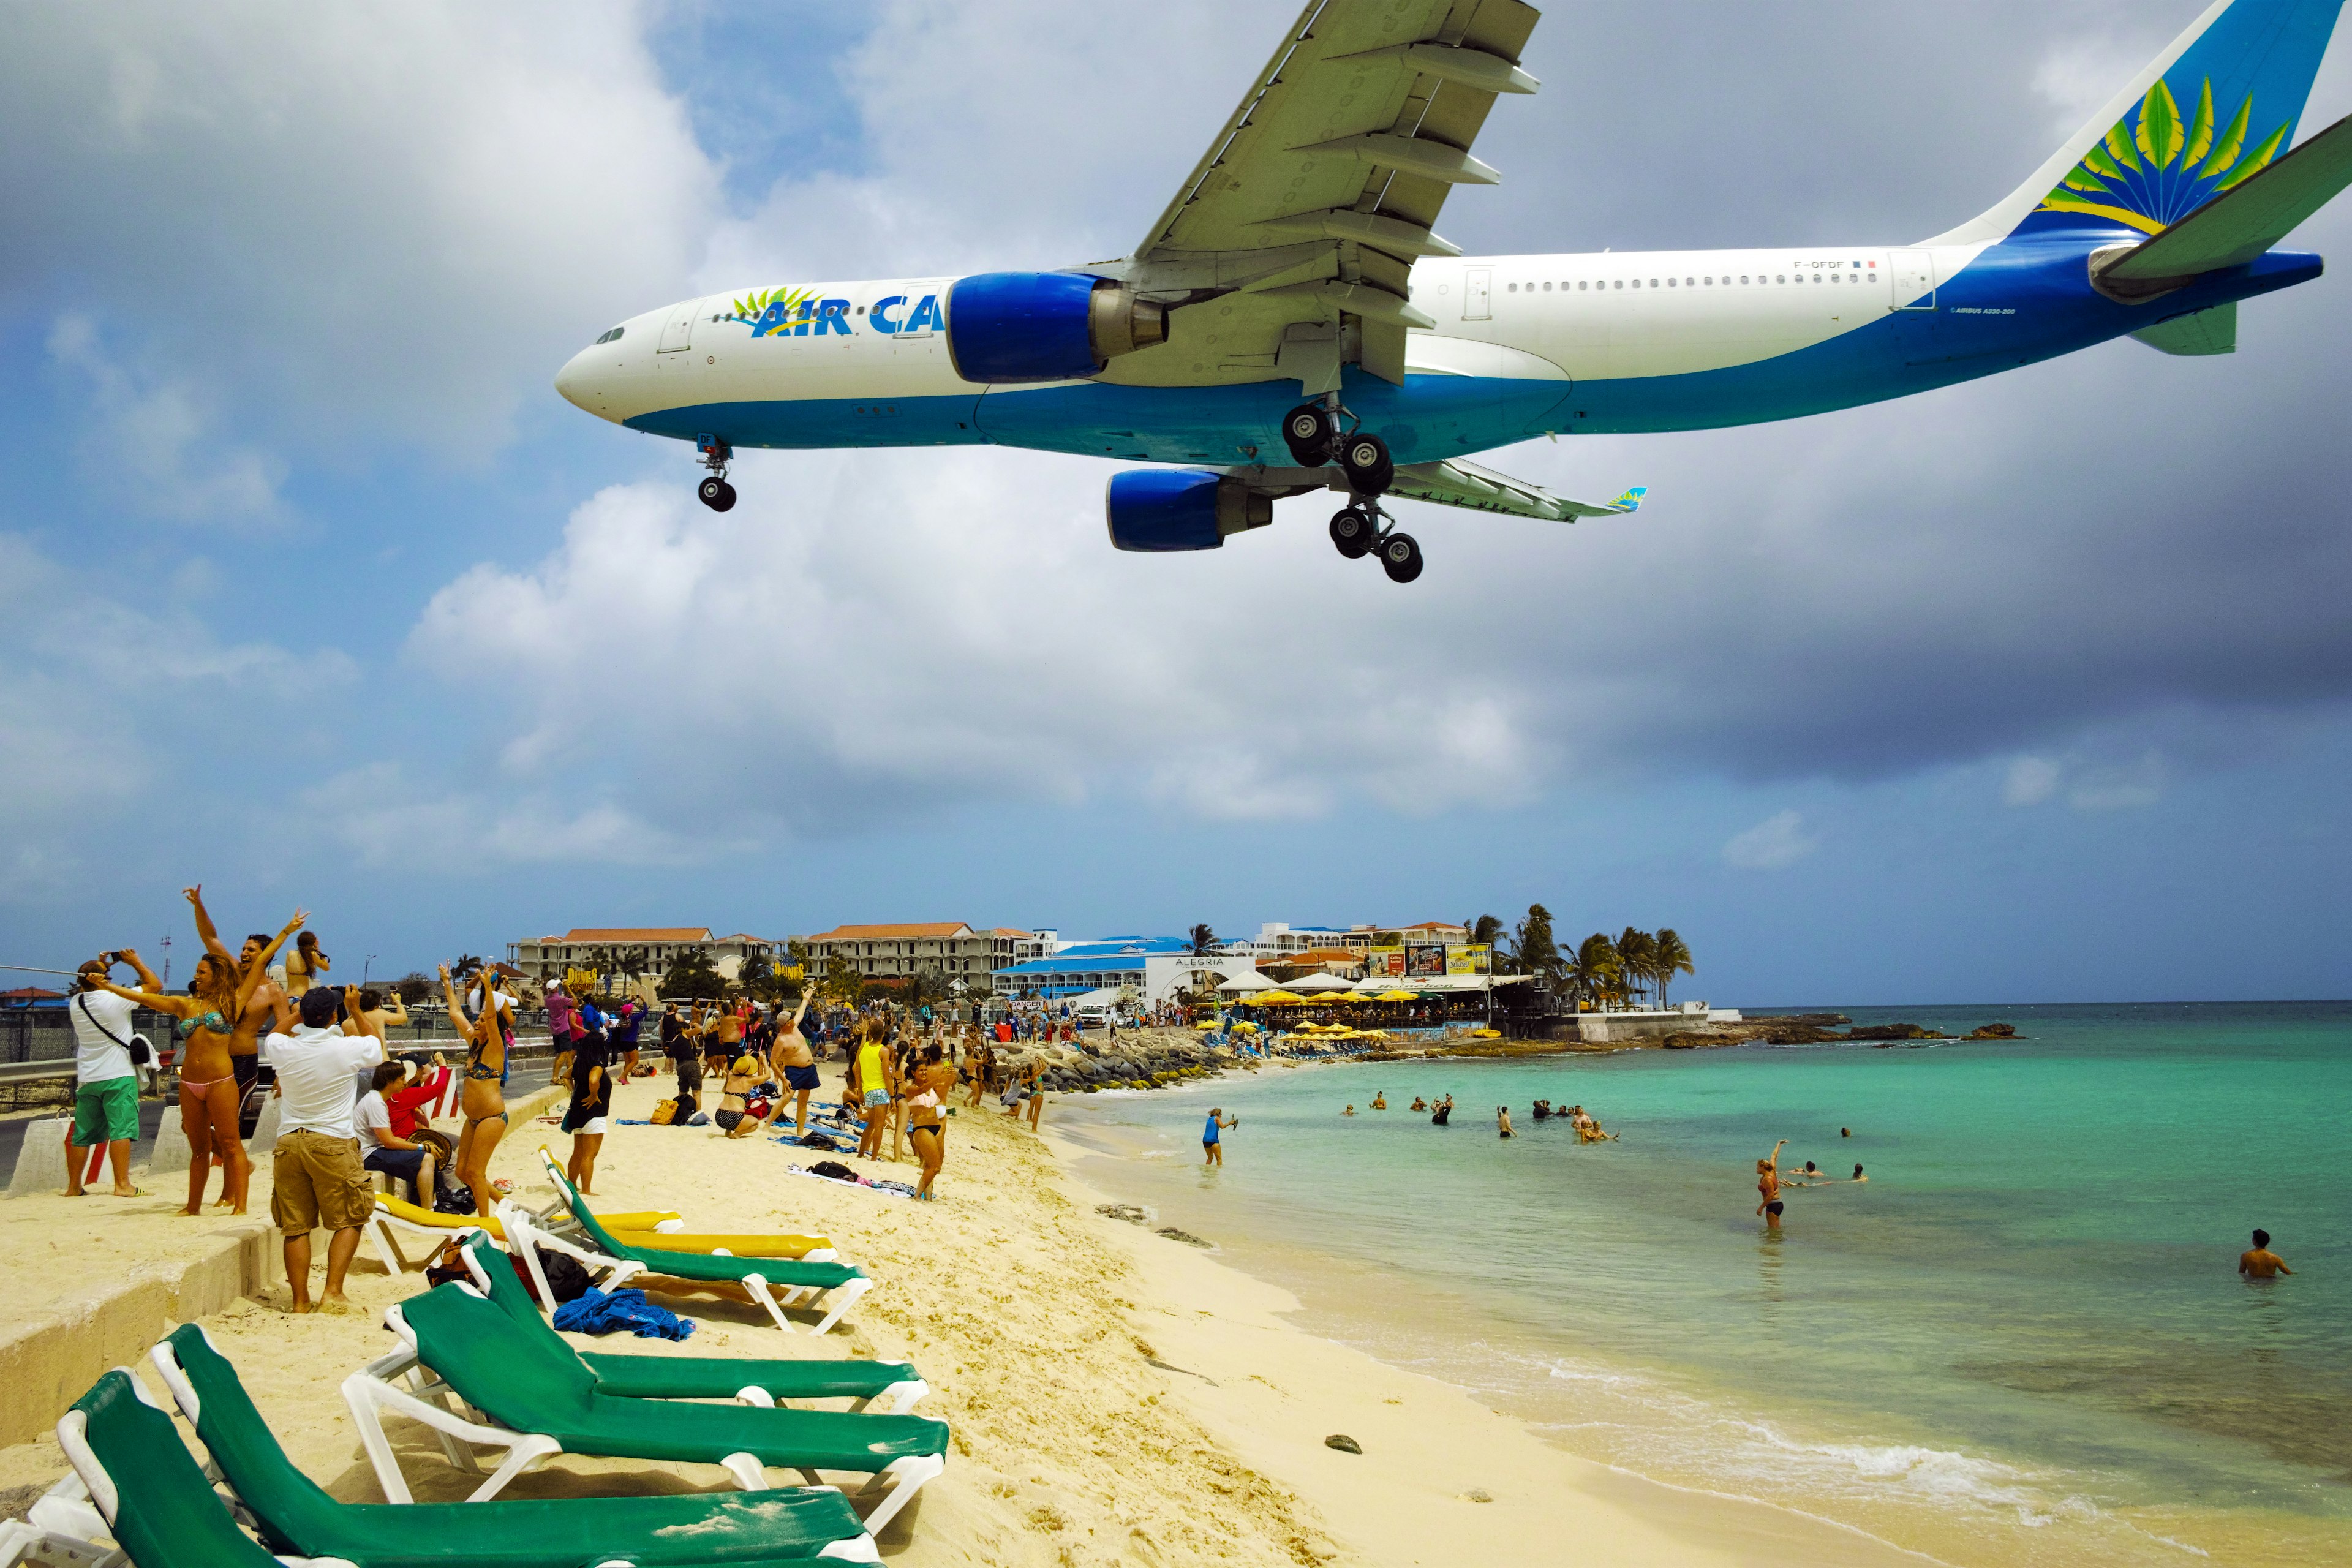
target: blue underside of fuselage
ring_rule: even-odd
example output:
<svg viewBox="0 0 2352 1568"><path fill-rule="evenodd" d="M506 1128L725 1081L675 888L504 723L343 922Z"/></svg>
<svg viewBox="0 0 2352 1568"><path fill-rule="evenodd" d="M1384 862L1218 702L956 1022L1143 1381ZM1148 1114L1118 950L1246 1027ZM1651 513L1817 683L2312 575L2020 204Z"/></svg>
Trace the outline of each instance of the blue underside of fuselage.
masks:
<svg viewBox="0 0 2352 1568"><path fill-rule="evenodd" d="M1548 381L1412 374L1402 388L1349 368L1341 398L1365 428L1381 435L1401 464L1460 457L1547 434L1616 434L1712 428L1793 418L1912 395L2062 355L2189 313L2292 286L2321 275L2319 257L2277 251L2149 303L2129 306L2105 298L2088 285L2090 250L2141 237L2112 231L2021 235L1990 249L1937 291L1935 310L1895 312L1802 351L1735 367L1657 377ZM1140 388L1096 383L919 398L796 400L698 405L630 418L631 428L685 440L715 434L737 447L802 448L995 444L1130 460L1228 465L1289 462L1279 431L1282 416L1300 400L1295 381L1203 388Z"/></svg>

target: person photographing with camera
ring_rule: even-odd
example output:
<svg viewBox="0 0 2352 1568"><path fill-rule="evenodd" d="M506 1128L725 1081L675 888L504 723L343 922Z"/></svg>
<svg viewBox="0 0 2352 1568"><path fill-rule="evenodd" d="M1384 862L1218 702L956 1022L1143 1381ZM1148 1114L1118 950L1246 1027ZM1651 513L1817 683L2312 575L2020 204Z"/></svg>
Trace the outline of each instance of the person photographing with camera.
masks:
<svg viewBox="0 0 2352 1568"><path fill-rule="evenodd" d="M121 961L132 964L146 989L160 992L163 986L131 951L108 952L80 965L68 1011L77 1044L74 1112L67 1134L67 1196L86 1196L83 1173L87 1151L104 1145L113 1177L112 1195L126 1197L142 1195L130 1181L129 1169L131 1144L139 1138L137 1068L132 1050L134 1003L105 989L111 966Z"/></svg>
<svg viewBox="0 0 2352 1568"><path fill-rule="evenodd" d="M335 1314L351 1310L343 1290L345 1276L375 1202L364 1164L353 1117L359 1097L355 1077L383 1063L383 1045L359 1005L357 992L316 985L303 995L293 1032L269 1034L262 1042L262 1058L275 1071L281 1107L278 1136L273 1152L271 1218L282 1233L285 1268L295 1313L310 1312L311 1230L322 1226L331 1232L319 1310Z"/></svg>

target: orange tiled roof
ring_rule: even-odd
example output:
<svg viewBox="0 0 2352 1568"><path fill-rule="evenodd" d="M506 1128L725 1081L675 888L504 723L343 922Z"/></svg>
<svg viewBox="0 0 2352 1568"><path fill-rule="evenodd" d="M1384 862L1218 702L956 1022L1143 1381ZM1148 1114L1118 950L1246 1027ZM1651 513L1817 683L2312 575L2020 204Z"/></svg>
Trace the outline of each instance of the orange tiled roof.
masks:
<svg viewBox="0 0 2352 1568"><path fill-rule="evenodd" d="M605 943L626 942L661 943L680 942L708 942L712 939L709 928L573 928L563 936L553 940L575 943L586 942Z"/></svg>
<svg viewBox="0 0 2352 1568"><path fill-rule="evenodd" d="M812 942L946 939L974 934L967 922L951 922L897 924L845 925L806 938Z"/></svg>
<svg viewBox="0 0 2352 1568"><path fill-rule="evenodd" d="M1347 963L1359 963L1364 960L1364 952L1360 949L1327 947L1281 954L1265 960L1265 962L1292 964L1310 964L1339 962Z"/></svg>

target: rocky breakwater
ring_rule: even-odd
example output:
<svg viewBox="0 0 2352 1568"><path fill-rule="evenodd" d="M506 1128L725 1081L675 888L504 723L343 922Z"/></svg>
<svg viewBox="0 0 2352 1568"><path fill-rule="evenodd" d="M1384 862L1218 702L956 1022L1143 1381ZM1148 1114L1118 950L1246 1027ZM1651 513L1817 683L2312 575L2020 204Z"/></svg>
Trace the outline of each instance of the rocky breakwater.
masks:
<svg viewBox="0 0 2352 1568"><path fill-rule="evenodd" d="M1049 1093L1076 1093L1116 1089L1150 1089L1184 1080L1210 1077L1234 1061L1234 1053L1211 1047L1192 1034L1156 1028L1138 1034L1122 1030L1108 1038L1097 1034L1074 1044L1057 1043L998 1047L999 1060L1024 1075L1033 1065L1043 1064L1040 1084Z"/></svg>
<svg viewBox="0 0 2352 1568"><path fill-rule="evenodd" d="M1666 1049L1687 1049L1754 1043L1779 1045L1843 1043L1870 1043L1882 1049L1901 1044L1964 1038L1977 1041L2017 1039L2015 1026L2000 1023L1983 1025L1963 1037L1909 1023L1854 1026L1847 1016L1832 1014L1750 1017L1739 1024L1715 1025L1667 1036L1658 1043Z"/></svg>

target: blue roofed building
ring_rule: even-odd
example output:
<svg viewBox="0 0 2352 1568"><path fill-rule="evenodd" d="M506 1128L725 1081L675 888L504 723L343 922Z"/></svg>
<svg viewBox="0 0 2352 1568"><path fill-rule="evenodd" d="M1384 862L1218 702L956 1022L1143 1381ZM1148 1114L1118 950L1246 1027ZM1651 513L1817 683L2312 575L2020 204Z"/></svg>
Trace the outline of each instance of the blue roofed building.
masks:
<svg viewBox="0 0 2352 1568"><path fill-rule="evenodd" d="M1185 938L1130 936L1073 943L1050 955L995 970L992 976L996 995L1006 998L1037 997L1053 1000L1105 991L1131 990L1137 999L1150 1005L1164 999L1166 994L1188 983L1195 968L1204 974L1239 966L1223 954L1195 959Z"/></svg>

